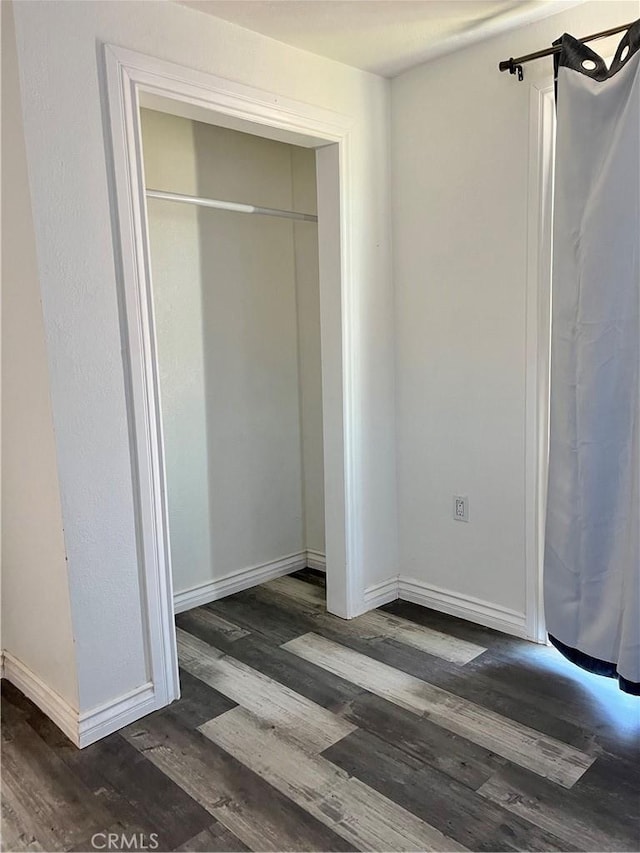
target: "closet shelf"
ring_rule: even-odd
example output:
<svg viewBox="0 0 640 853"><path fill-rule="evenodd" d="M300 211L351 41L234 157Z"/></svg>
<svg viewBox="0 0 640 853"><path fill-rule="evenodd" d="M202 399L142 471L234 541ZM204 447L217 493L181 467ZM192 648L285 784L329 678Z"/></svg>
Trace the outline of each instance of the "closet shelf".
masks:
<svg viewBox="0 0 640 853"><path fill-rule="evenodd" d="M183 194L166 192L152 189L146 189L146 197L169 201L192 204L200 206L243 213L265 215L312 222L318 222L317 215L286 210L277 209L227 201L192 196Z"/></svg>

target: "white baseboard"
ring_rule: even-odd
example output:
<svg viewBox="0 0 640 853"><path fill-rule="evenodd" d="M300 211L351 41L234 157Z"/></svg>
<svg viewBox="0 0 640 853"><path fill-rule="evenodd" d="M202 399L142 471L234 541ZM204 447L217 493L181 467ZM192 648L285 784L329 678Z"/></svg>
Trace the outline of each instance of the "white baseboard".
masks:
<svg viewBox="0 0 640 853"><path fill-rule="evenodd" d="M378 583L370 586L366 588L364 594L365 612L391 602L398 598L399 590L399 580L398 576L394 576Z"/></svg>
<svg viewBox="0 0 640 853"><path fill-rule="evenodd" d="M524 613L509 609L493 603L433 586L416 579L400 576L399 581L399 598L454 616L518 637L527 639L526 617Z"/></svg>
<svg viewBox="0 0 640 853"><path fill-rule="evenodd" d="M148 682L123 695L79 715L77 725L78 730L77 745L82 748L120 729L134 721L157 709L155 690L152 683Z"/></svg>
<svg viewBox="0 0 640 853"><path fill-rule="evenodd" d="M2 675L16 687L48 716L75 745L82 748L116 731L156 709L157 705L153 685L149 682L117 698L81 714L63 698L48 686L24 664L9 652L5 651L2 655Z"/></svg>
<svg viewBox="0 0 640 853"><path fill-rule="evenodd" d="M307 551L302 551L277 560L239 570L222 577L174 594L174 612L179 613L219 599L223 597L306 567L307 563Z"/></svg>
<svg viewBox="0 0 640 853"><path fill-rule="evenodd" d="M73 743L79 746L78 713L67 701L56 692L45 684L32 670L6 650L3 654L3 677L9 681L46 714L64 733Z"/></svg>
<svg viewBox="0 0 640 853"><path fill-rule="evenodd" d="M319 571L326 572L326 557L324 553L313 550L306 550L306 564L308 568L314 569Z"/></svg>

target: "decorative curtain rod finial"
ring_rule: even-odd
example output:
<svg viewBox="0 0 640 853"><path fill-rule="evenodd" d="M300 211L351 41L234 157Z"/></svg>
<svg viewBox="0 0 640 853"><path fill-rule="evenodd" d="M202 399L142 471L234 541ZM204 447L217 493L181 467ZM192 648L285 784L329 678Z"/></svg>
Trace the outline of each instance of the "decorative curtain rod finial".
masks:
<svg viewBox="0 0 640 853"><path fill-rule="evenodd" d="M517 74L518 80L521 81L523 80L523 70L522 65L517 62L512 56L509 60L499 62L499 68L500 72L508 70L512 76Z"/></svg>

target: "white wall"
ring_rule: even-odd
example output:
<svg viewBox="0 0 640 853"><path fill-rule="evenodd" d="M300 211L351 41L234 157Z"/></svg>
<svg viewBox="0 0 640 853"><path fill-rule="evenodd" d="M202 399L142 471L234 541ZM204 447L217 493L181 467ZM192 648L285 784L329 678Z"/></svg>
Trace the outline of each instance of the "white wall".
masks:
<svg viewBox="0 0 640 853"><path fill-rule="evenodd" d="M18 660L73 708L78 707L78 691L55 446L49 391L49 378L26 166L12 8L11 4L2 3L2 393L2 650Z"/></svg>
<svg viewBox="0 0 640 853"><path fill-rule="evenodd" d="M101 43L110 42L272 92L352 116L353 270L359 326L356 335L358 452L362 475L356 486L360 500L356 532L368 584L397 573L393 347L393 299L391 285L388 162L389 87L387 81L281 44L177 4L164 2L48 2L16 3L15 13L28 165L51 380L51 392L70 583L72 615L78 653L79 698L81 711L110 701L147 682L148 673L141 615L132 490L132 472L126 411L110 199L110 174L105 144Z"/></svg>
<svg viewBox="0 0 640 853"><path fill-rule="evenodd" d="M550 60L525 65L525 83L497 71L498 61L539 49L567 30L580 36L633 20L640 14L640 3L635 2L595 2L577 6L564 13L418 67L392 80L392 156L394 279L396 298L398 479L401 573L468 598L473 597L522 613L525 605L525 492L525 298L527 251L527 185L529 134L529 82L553 74ZM452 521L452 495L465 494L470 498L470 523ZM605 42L598 42L597 50L612 50Z"/></svg>
<svg viewBox="0 0 640 853"><path fill-rule="evenodd" d="M307 549L306 528L315 533L315 551L324 548L322 489L322 430L317 225L277 218L250 216L149 199L148 206L168 498L174 592L181 592L241 570L287 557ZM151 110L142 110L145 177L148 187L285 209L294 208L293 176L307 192L296 209L315 208L315 152ZM296 296L296 280L300 279L302 302ZM309 464L303 467L303 438Z"/></svg>

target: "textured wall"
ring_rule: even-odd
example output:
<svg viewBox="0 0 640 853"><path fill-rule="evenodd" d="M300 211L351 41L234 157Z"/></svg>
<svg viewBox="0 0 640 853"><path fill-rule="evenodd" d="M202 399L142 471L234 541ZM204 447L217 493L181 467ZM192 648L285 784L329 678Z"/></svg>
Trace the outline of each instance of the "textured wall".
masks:
<svg viewBox="0 0 640 853"><path fill-rule="evenodd" d="M49 389L49 380L24 144L12 4L2 3L2 417L2 649L18 659L70 705L77 708L78 690L55 446Z"/></svg>

